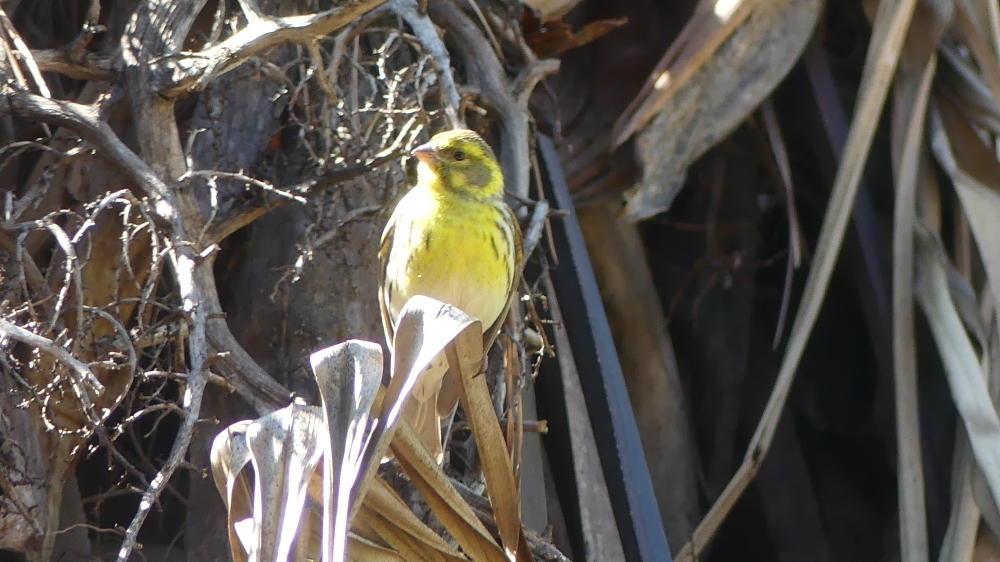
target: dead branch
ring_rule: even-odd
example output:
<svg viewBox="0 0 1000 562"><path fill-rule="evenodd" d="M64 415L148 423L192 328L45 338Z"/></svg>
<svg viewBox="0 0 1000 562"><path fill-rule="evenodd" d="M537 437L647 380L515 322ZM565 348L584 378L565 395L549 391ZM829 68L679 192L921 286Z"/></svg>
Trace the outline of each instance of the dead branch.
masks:
<svg viewBox="0 0 1000 562"><path fill-rule="evenodd" d="M152 62L177 53L205 2L201 0L166 2L152 0L139 6L124 31L119 43L125 65L122 74L122 82L130 101L140 147L153 169L164 178L177 179L187 170L172 102L157 95L148 81L147 69ZM191 443L194 427L200 415L201 404L208 378L206 366L209 356L206 329L208 314L206 301L217 301L214 283L204 288L203 279L212 277L211 259L202 258L191 244L191 233L199 232L204 225L195 196L187 190L168 192L168 200L180 211L172 215L170 237L173 248L171 254L182 310L189 320L188 348L190 365L182 402L185 411L172 448L166 461L143 494L140 506L127 529L118 557L119 562L128 560L136 543L139 531L149 511L183 460Z"/></svg>
<svg viewBox="0 0 1000 562"><path fill-rule="evenodd" d="M190 91L203 89L215 78L235 68L252 57L281 44L292 43L306 45L342 27L386 0L354 0L348 3L317 14L279 18L270 18L258 12L246 27L225 41L198 53L173 53L151 62L148 79L151 89L167 97L175 97Z"/></svg>
<svg viewBox="0 0 1000 562"><path fill-rule="evenodd" d="M86 47L97 33L106 31L103 26L98 25L100 13L100 0L92 0L81 32L72 42L58 49L33 50L29 53L41 71L55 72L75 79L84 80L113 82L117 81L117 75L112 67L112 57L101 55L87 51Z"/></svg>
<svg viewBox="0 0 1000 562"><path fill-rule="evenodd" d="M78 55L67 48L60 49L32 50L31 54L40 70L44 72L54 72L74 79L83 80L113 82L117 81L117 74L112 70L110 58L93 53L88 52Z"/></svg>
<svg viewBox="0 0 1000 562"><path fill-rule="evenodd" d="M0 5L0 28L13 44L22 63L27 67L36 87L41 94L46 97L52 97L38 67L30 51L4 10ZM12 67L17 68L17 61L11 60Z"/></svg>
<svg viewBox="0 0 1000 562"><path fill-rule="evenodd" d="M523 255L526 260L530 258L541 238L549 215L549 205L544 199L536 203L527 229L523 238Z"/></svg>
<svg viewBox="0 0 1000 562"><path fill-rule="evenodd" d="M97 147L103 155L121 167L150 197L154 202L157 213L163 220L169 220L174 213L169 187L147 163L121 141L108 124L100 118L102 108L100 103L89 105L66 101L49 99L29 92L5 86L0 88L0 116L10 115L57 124L72 129Z"/></svg>

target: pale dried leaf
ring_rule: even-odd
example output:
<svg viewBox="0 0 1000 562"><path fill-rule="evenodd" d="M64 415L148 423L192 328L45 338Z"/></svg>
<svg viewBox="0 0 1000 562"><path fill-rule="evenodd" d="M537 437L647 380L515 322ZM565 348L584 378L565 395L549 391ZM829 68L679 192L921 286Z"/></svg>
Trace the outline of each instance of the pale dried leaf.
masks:
<svg viewBox="0 0 1000 562"><path fill-rule="evenodd" d="M365 506L391 522L401 530L418 540L453 558L464 558L458 551L453 548L438 535L415 516L409 507L381 477L376 478L365 499Z"/></svg>
<svg viewBox="0 0 1000 562"><path fill-rule="evenodd" d="M241 522L249 520L250 529L253 533L253 492L249 477L243 470L251 458L245 435L247 429L252 422L246 419L232 424L217 435L213 442L210 454L210 461L214 482L227 508L228 518L229 544L234 562L245 562L249 555L249 549L243 546L251 544L252 540L243 541L244 534L238 534L237 523L244 530L247 524Z"/></svg>
<svg viewBox="0 0 1000 562"><path fill-rule="evenodd" d="M986 480L986 493L976 493L976 475L973 476L973 492L984 515L991 510L996 511L996 501L1000 496L1000 423L973 347L964 329L949 292L945 264L947 260L940 242L927 228L917 227L918 253L917 297L929 324L944 366L952 396L967 433L976 462Z"/></svg>
<svg viewBox="0 0 1000 562"><path fill-rule="evenodd" d="M393 343L392 378L379 407L377 417L379 421L371 437L371 443L365 453L352 511L352 515L359 505L381 460L388 450L399 418L407 399L422 373L455 337L466 329L482 335L481 323L451 306L430 298L418 295L408 300L399 314Z"/></svg>
<svg viewBox="0 0 1000 562"><path fill-rule="evenodd" d="M949 99L958 105L967 118L978 126L985 128L995 133L1000 133L1000 107L989 88L981 76L977 74L968 61L962 58L951 45L941 44L939 51L945 64L940 65L938 81L942 90L948 94Z"/></svg>
<svg viewBox="0 0 1000 562"><path fill-rule="evenodd" d="M642 180L626 193L627 204L623 214L629 220L642 220L667 209L685 182L687 168L702 154L728 135L753 112L790 70L810 38L823 4L820 0L777 0L769 2L742 2L732 18L753 3L754 9L732 33L717 45L702 45L699 55L660 75L666 97L659 90L650 95L661 108L646 126L636 132L636 153L643 171ZM706 16L709 22L718 18L711 12ZM616 139L622 140L628 137L615 135Z"/></svg>
<svg viewBox="0 0 1000 562"><path fill-rule="evenodd" d="M923 146L923 133L930 88L937 61L932 51L923 67L919 82L912 89L912 79L900 78L901 86L898 90L909 92L912 98L903 102L909 111L908 115L898 112L896 116L907 123L901 147L897 177L893 240L893 352L897 435L900 524L902 560L927 561L929 557L926 527L926 514L917 393L917 370L913 312L913 231L916 218L916 198L919 164Z"/></svg>
<svg viewBox="0 0 1000 562"><path fill-rule="evenodd" d="M980 306L971 283L961 272L949 262L946 267L949 291L963 324L983 349L986 345L986 328L979 311Z"/></svg>
<svg viewBox="0 0 1000 562"><path fill-rule="evenodd" d="M980 513L972 494L970 468L973 463L967 437L963 428L956 430L956 441L955 460L953 464L953 483L951 509L949 519L938 558L938 562L967 562L971 557L980 520Z"/></svg>
<svg viewBox="0 0 1000 562"><path fill-rule="evenodd" d="M262 562L275 562L287 560L296 537L306 499L309 477L321 459L324 448L321 411L317 408L297 402L256 420L247 428L246 437L255 469L255 488L253 518L257 524L256 543L251 551L251 560Z"/></svg>
<svg viewBox="0 0 1000 562"><path fill-rule="evenodd" d="M381 345L359 340L351 340L311 354L310 361L322 398L324 421L327 429L328 445L324 459L324 474L322 551L329 560L340 560L344 557L349 516L349 504L369 434L369 413L381 383L383 362Z"/></svg>
<svg viewBox="0 0 1000 562"><path fill-rule="evenodd" d="M981 255L994 302L1000 302L1000 246L996 242L1000 237L1000 166L995 157L979 140L975 133L954 106L944 98L936 105L940 110L931 112L930 129L933 151L938 161L951 178L976 241Z"/></svg>
<svg viewBox="0 0 1000 562"><path fill-rule="evenodd" d="M727 3L727 10L722 14L716 14L716 0L700 0L691 17L654 69L639 93L615 124L612 133L614 146L622 145L632 134L644 127L670 99L706 62L739 25L743 23L753 10L764 3L760 0L739 0Z"/></svg>
<svg viewBox="0 0 1000 562"><path fill-rule="evenodd" d="M347 559L352 562L408 562L399 555L368 540L353 534L348 534Z"/></svg>
<svg viewBox="0 0 1000 562"><path fill-rule="evenodd" d="M413 539L388 522L385 518L376 513L366 505L362 505L357 515L356 520L364 521L378 536L382 541L406 560L410 561L431 562L441 562L444 558L432 555L433 549L421 549Z"/></svg>
<svg viewBox="0 0 1000 562"><path fill-rule="evenodd" d="M978 66L986 83L992 92L994 100L1000 100L1000 68L997 61L997 55L991 46L992 41L983 26L990 24L987 18L980 18L965 0L959 0L955 2L956 26L975 57Z"/></svg>

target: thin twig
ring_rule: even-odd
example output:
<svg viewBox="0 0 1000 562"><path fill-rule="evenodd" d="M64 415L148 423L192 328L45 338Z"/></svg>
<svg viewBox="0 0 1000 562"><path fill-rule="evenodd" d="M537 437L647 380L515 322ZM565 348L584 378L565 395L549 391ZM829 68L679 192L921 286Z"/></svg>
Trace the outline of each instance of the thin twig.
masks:
<svg viewBox="0 0 1000 562"><path fill-rule="evenodd" d="M523 239L523 255L525 260L529 259L534 252L540 240L544 230L549 213L549 204L544 200L536 202L528 227L525 232Z"/></svg>
<svg viewBox="0 0 1000 562"><path fill-rule="evenodd" d="M451 67L450 56L441 39L434 24L429 17L418 9L416 0L391 0L389 7L404 20L424 47L431 55L437 65L444 100L445 112L451 128L461 128L465 126L465 120L459 109L461 105L461 97L458 92Z"/></svg>

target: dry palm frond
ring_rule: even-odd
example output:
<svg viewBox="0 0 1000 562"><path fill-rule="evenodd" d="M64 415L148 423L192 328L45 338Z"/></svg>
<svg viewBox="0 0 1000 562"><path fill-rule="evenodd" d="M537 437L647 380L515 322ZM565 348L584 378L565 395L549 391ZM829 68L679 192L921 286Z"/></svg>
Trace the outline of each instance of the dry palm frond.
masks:
<svg viewBox="0 0 1000 562"><path fill-rule="evenodd" d="M297 403L252 422L237 422L217 437L212 453L213 476L229 510L230 546L235 560L310 559L365 559L372 547L385 557L394 553L406 560L437 560L530 561L534 559L521 523L518 488L507 447L481 371L483 355L480 322L449 306L419 295L407 302L397 324L393 384L381 389L382 357L379 345L353 340L313 354L312 361L324 400L324 411ZM492 510L490 518L500 537L493 536L399 413L417 375L441 352L447 356L476 442ZM459 548L453 547L422 522L377 472L387 448ZM252 462L255 478L251 487L243 469ZM317 538L308 530L317 524ZM324 467L316 485L318 466Z"/></svg>

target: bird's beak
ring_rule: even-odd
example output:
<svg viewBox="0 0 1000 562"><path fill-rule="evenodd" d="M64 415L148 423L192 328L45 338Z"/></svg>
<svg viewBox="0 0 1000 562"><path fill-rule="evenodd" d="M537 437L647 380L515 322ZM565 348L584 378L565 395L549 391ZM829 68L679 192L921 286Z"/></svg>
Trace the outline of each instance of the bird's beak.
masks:
<svg viewBox="0 0 1000 562"><path fill-rule="evenodd" d="M437 153L436 148L430 143L426 143L415 148L411 153L414 157L428 165L433 165L436 159Z"/></svg>

